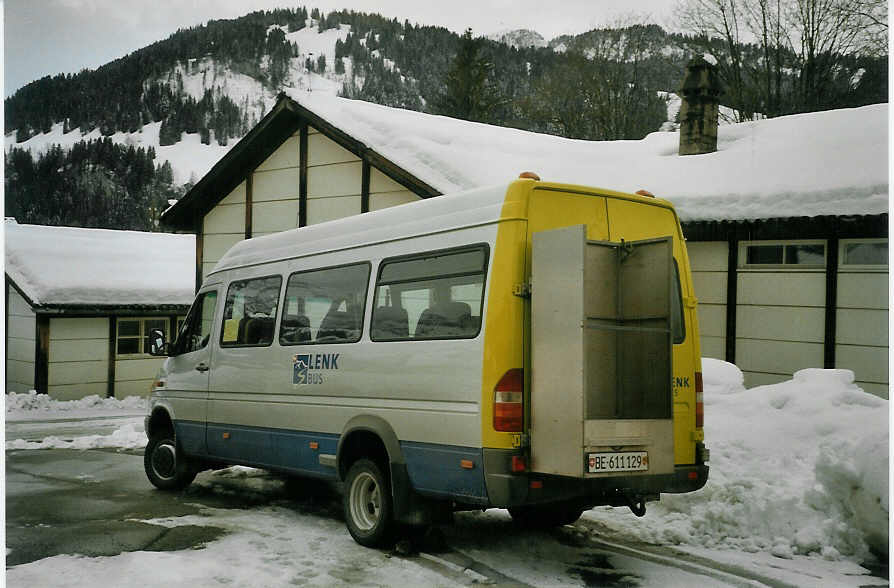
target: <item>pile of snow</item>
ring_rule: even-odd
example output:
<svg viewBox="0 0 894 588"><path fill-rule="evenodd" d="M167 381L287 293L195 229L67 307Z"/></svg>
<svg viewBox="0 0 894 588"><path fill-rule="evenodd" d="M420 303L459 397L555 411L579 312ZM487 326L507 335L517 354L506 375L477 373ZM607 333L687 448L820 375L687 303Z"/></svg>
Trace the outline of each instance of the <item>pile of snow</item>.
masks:
<svg viewBox="0 0 894 588"><path fill-rule="evenodd" d="M545 181L558 181L634 192L643 188L673 201L682 220L742 219L826 215L877 214L888 211L887 104L806 114L720 126L717 152L698 156L678 156L679 133L655 132L640 141L580 141L376 105L364 102L286 89L286 93L294 100L445 194L506 182L526 170L536 171Z"/></svg>
<svg viewBox="0 0 894 588"><path fill-rule="evenodd" d="M49 436L40 441L31 441L20 439L6 441L6 450L62 449L76 449L80 450L102 448L137 449L144 448L147 443L147 437L142 422L130 422L119 427L109 435L92 435L78 436L71 439L65 439L55 436Z"/></svg>
<svg viewBox="0 0 894 588"><path fill-rule="evenodd" d="M195 283L195 236L191 235L31 225L6 223L5 228L5 271L34 304L156 305L163 304L188 304L193 300Z"/></svg>
<svg viewBox="0 0 894 588"><path fill-rule="evenodd" d="M40 394L32 390L27 393L10 392L6 395L5 403L7 419L23 416L23 413L45 416L63 413L67 416L76 413L87 413L92 416L123 412L145 412L147 408L147 399L139 396L130 396L120 399L90 395L80 399L63 401L54 399L46 394Z"/></svg>
<svg viewBox="0 0 894 588"><path fill-rule="evenodd" d="M584 515L644 541L748 552L765 552L783 558L805 555L834 560L865 561L873 553L888 553L888 401L866 393L854 384L854 374L849 370L806 369L795 373L791 381L745 390L739 368L720 360L703 360L705 393L705 442L711 452L708 484L695 494L663 495L660 502L650 505L646 517L620 516L624 509L600 508Z"/></svg>

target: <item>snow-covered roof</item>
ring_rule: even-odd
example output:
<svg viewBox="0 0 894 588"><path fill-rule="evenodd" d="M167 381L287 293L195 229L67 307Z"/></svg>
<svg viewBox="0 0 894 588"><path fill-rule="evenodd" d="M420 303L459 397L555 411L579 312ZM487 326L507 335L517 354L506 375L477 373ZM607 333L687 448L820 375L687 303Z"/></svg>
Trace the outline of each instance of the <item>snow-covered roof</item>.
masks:
<svg viewBox="0 0 894 588"><path fill-rule="evenodd" d="M92 305L111 306L189 304L194 297L195 275L195 236L190 235L47 226L5 223L5 272L35 305Z"/></svg>
<svg viewBox="0 0 894 588"><path fill-rule="evenodd" d="M632 192L643 188L674 203L682 220L748 219L797 216L877 214L888 211L888 104L782 117L719 127L718 151L710 154L678 156L679 132L656 132L639 141L589 141L569 139L394 108L320 94L292 90L286 92L291 99L443 193L505 183L526 170L537 172L543 180L587 185Z"/></svg>

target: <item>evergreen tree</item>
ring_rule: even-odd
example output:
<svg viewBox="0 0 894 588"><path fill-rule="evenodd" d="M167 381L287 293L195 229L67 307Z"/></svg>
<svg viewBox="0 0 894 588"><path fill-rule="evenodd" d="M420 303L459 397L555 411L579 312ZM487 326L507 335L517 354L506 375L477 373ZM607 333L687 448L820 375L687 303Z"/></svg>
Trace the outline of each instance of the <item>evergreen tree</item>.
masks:
<svg viewBox="0 0 894 588"><path fill-rule="evenodd" d="M467 29L461 39L458 51L447 74L445 82L446 89L435 101L434 108L441 114L474 121L487 121L490 113L500 100L494 88L492 81L493 64L484 57L481 52L482 39L472 37L472 29Z"/></svg>

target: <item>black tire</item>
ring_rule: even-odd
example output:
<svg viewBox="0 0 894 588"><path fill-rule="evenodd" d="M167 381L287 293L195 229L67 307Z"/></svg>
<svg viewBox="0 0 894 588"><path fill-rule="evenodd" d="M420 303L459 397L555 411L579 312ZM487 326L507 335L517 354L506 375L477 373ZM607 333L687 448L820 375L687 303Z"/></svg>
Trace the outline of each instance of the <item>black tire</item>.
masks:
<svg viewBox="0 0 894 588"><path fill-rule="evenodd" d="M345 521L351 535L358 544L368 547L383 547L392 540L394 527L391 491L388 477L384 475L379 465L368 459L360 459L351 466L346 477L343 501Z"/></svg>
<svg viewBox="0 0 894 588"><path fill-rule="evenodd" d="M192 482L197 473L191 466L172 438L166 436L150 438L144 454L144 468L149 481L159 489L172 491L184 489Z"/></svg>
<svg viewBox="0 0 894 588"><path fill-rule="evenodd" d="M526 528L537 529L544 529L571 524L578 520L583 512L582 508L576 506L559 504L554 505L517 507L508 509L514 523Z"/></svg>

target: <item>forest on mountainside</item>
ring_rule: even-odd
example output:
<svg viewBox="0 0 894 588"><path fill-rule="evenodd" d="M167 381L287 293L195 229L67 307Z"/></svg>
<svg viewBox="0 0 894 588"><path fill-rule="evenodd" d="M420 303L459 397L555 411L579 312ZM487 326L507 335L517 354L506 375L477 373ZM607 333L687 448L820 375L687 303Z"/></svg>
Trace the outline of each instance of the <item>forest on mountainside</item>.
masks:
<svg viewBox="0 0 894 588"><path fill-rule="evenodd" d="M631 22L552 40L548 47L518 47L476 36L472 28L460 35L441 27L419 25L355 11L322 12L302 8L255 12L233 20L216 20L184 30L94 70L46 77L17 90L4 104L6 133L14 132L16 144L61 123L65 132L78 128L85 133L98 129L104 137L160 122L160 147L178 142L182 133L199 133L202 142L225 145L243 136L257 120L256 105L235 101L217 86L197 98L183 89L182 75L207 59L233 73L246 75L275 96L299 67L339 82L342 96L388 105L567 137L592 140L640 139L666 122L666 93L678 91L688 59L708 53L716 56L724 90L720 100L743 120L888 101L887 47L858 45L859 35L839 39L826 14L812 47L798 46L782 31L810 24L779 8L796 6L795 0L777 0L775 16L768 0L681 0L681 14L689 10L687 34L669 33L657 25ZM156 179L130 179L138 166L120 165L124 159L154 159L154 153L127 155L103 146L106 160L83 163L90 158L67 161L73 155L57 149L35 158L21 149L6 149L6 213L26 222L155 229L153 213L144 211L127 221L115 212L135 205L153 207L177 190L155 163ZM293 59L305 53L285 35L310 26L321 32L349 25L350 32L335 44L334 63L327 63L324 54L298 65ZM77 207L60 194L65 189L100 191L91 203ZM824 0L823 6L858 6L879 0ZM59 210L39 202L42 192L61 202ZM153 200L141 192L149 185L167 196ZM91 152L101 149L89 143L79 149ZM104 219L99 202L112 207Z"/></svg>
<svg viewBox="0 0 894 588"><path fill-rule="evenodd" d="M23 223L155 231L159 230L158 218L168 205L168 200L182 197L183 190L174 185L171 165L167 162L157 166L155 149L120 145L107 138L77 142L69 151L55 145L35 160L28 151L14 147L6 152L5 173L5 215Z"/></svg>

